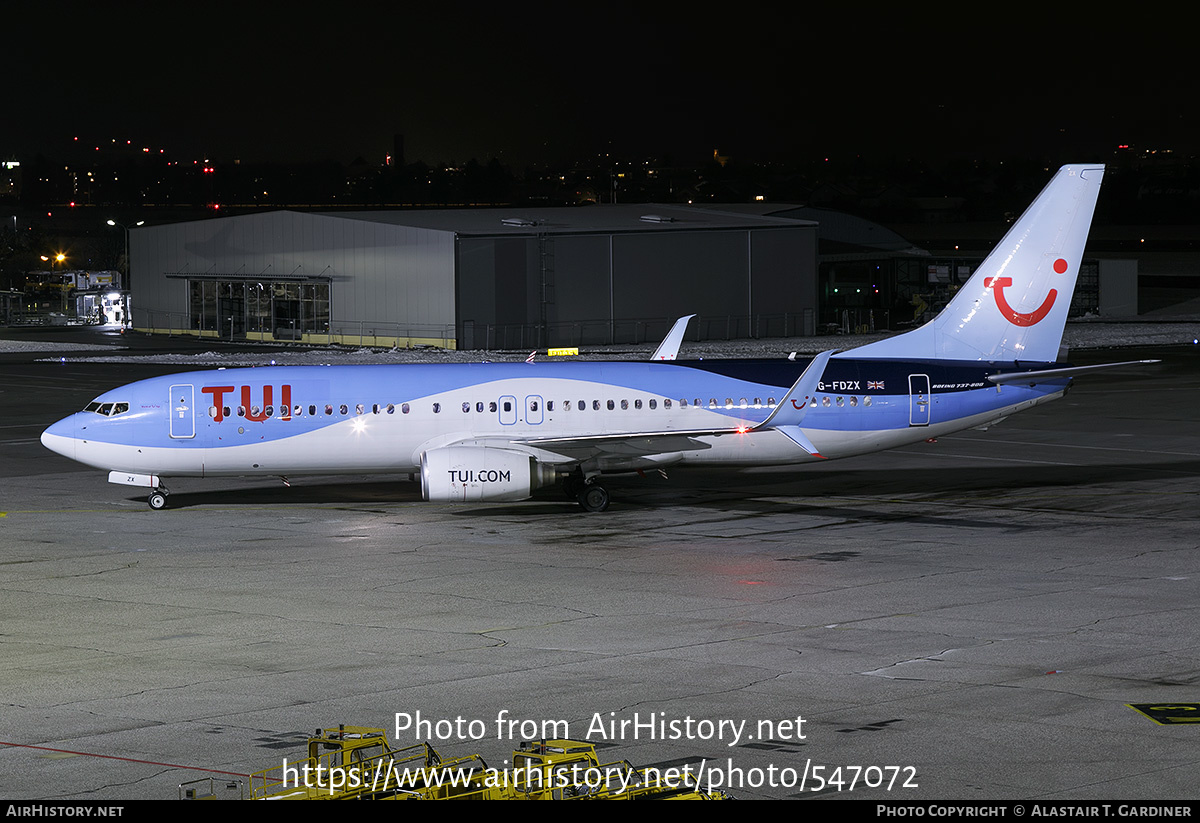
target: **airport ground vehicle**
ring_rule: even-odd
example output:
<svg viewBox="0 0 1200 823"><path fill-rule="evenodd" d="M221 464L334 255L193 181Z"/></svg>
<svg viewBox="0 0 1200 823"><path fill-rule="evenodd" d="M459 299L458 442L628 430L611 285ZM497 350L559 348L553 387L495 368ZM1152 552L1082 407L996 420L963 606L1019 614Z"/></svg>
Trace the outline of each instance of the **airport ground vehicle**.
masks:
<svg viewBox="0 0 1200 823"><path fill-rule="evenodd" d="M486 799L490 800L637 799L730 799L724 792L703 790L684 770L638 769L626 761L601 763L591 742L572 740L526 741L512 755L511 764L499 769L489 767L478 754L446 759L427 742L397 749L388 743L384 729L343 725L336 728L320 729L307 742L307 757L250 774L249 799L272 800L422 799L427 800ZM216 778L207 777L179 785L180 799L215 799L218 795ZM232 781L235 796L246 797L239 781Z"/></svg>

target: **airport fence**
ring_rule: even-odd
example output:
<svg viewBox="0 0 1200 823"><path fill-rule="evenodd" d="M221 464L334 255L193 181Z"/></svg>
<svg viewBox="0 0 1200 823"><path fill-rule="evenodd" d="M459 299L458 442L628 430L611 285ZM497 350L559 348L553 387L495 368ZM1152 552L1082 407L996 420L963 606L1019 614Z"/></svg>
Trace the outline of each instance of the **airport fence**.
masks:
<svg viewBox="0 0 1200 823"><path fill-rule="evenodd" d="M464 321L458 329L449 324L418 324L356 320L332 320L326 330L310 331L287 324L260 330L244 329L229 321L220 329L197 329L187 313L137 310L134 325L138 330L171 336L189 336L236 341L247 340L401 348L420 346L482 350L515 350L593 345L638 345L659 343L677 320L673 317L583 320L548 323L505 324ZM742 315L702 315L692 319L684 336L689 341L754 339L808 336L818 333L813 310L791 313Z"/></svg>

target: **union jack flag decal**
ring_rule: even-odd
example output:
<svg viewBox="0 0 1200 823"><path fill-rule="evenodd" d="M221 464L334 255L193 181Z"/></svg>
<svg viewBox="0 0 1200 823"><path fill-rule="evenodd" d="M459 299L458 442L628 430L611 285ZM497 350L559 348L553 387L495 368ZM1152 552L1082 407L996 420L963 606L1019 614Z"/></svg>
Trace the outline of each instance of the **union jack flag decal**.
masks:
<svg viewBox="0 0 1200 823"><path fill-rule="evenodd" d="M868 390L884 390L884 381L868 381Z"/></svg>

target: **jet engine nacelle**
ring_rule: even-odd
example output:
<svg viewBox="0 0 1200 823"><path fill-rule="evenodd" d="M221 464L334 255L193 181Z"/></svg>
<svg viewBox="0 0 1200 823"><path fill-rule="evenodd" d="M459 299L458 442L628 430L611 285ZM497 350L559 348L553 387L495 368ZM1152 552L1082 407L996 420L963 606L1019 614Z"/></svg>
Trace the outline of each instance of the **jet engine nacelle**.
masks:
<svg viewBox="0 0 1200 823"><path fill-rule="evenodd" d="M557 478L553 468L543 465L527 454L506 449L474 446L448 446L423 453L421 463L422 493L425 500L443 502L508 502L528 499L536 489L553 484Z"/></svg>

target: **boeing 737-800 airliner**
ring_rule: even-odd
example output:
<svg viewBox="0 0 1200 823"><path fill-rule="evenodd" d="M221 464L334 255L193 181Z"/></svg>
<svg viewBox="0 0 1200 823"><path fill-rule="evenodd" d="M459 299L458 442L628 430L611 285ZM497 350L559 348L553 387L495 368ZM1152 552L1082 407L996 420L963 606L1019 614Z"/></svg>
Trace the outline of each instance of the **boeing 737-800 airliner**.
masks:
<svg viewBox="0 0 1200 823"><path fill-rule="evenodd" d="M158 510L168 503L163 478L420 471L424 499L435 501L517 501L541 488L558 482L590 512L608 508L603 475L678 465L758 466L803 463L875 452L990 423L1063 394L1078 369L1055 363L1104 169L1102 165L1073 165L1062 167L947 307L931 322L916 330L844 352L827 351L809 360L671 361L683 331L679 325L652 362L588 362L254 368L194 372L136 382L105 393L41 435L48 449L109 472L110 481L149 488L149 505Z"/></svg>

